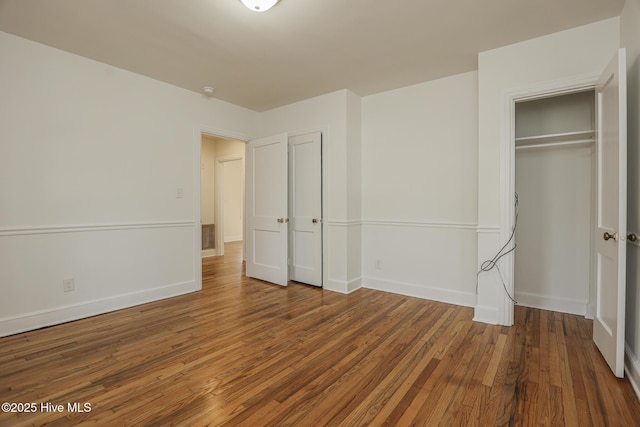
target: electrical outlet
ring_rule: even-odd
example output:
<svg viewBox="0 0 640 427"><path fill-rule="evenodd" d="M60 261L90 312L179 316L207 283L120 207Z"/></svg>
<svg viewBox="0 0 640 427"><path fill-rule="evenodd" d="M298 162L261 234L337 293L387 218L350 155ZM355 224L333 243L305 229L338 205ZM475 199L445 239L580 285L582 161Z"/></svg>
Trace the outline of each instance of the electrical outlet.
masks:
<svg viewBox="0 0 640 427"><path fill-rule="evenodd" d="M183 198L184 196L184 190L181 188L177 188L176 193L176 198Z"/></svg>
<svg viewBox="0 0 640 427"><path fill-rule="evenodd" d="M375 262L375 268L378 269L382 269L382 263L381 259L376 259Z"/></svg>
<svg viewBox="0 0 640 427"><path fill-rule="evenodd" d="M63 279L63 288L64 292L70 292L75 290L75 283L74 278L66 278L68 279Z"/></svg>

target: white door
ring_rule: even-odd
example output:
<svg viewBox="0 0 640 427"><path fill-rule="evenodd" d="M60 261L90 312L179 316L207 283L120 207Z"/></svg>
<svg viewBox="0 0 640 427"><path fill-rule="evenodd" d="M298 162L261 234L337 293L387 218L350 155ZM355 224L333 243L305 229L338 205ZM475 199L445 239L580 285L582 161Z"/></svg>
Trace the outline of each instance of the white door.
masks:
<svg viewBox="0 0 640 427"><path fill-rule="evenodd" d="M626 251L626 105L626 52L621 49L604 71L596 88L597 104L597 215L595 239L596 257L596 290L597 294L596 313L593 324L593 340L616 376L624 377L624 350Z"/></svg>
<svg viewBox="0 0 640 427"><path fill-rule="evenodd" d="M289 142L290 146L289 163L290 214L291 220L290 233L290 279L315 286L322 286L322 220L321 133L316 133L292 137Z"/></svg>
<svg viewBox="0 0 640 427"><path fill-rule="evenodd" d="M288 248L288 224L287 211L288 207L287 180L287 134L273 136L252 141L247 145L246 158L247 229L246 244L246 276L251 277L286 286L288 278L287 264Z"/></svg>

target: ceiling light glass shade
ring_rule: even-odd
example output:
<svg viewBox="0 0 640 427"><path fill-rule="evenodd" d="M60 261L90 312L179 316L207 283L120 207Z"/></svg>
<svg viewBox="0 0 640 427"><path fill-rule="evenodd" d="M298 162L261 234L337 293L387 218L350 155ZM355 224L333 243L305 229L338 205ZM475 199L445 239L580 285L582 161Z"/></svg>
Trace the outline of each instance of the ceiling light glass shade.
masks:
<svg viewBox="0 0 640 427"><path fill-rule="evenodd" d="M276 4L280 0L241 0L242 3L249 9L256 12L263 12L268 10Z"/></svg>

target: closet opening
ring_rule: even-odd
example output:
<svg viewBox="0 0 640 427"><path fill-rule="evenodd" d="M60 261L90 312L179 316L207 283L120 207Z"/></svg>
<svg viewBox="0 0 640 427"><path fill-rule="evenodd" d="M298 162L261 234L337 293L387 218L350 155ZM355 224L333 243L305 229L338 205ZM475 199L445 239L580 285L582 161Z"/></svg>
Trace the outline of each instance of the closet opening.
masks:
<svg viewBox="0 0 640 427"><path fill-rule="evenodd" d="M541 98L515 101L515 189L518 196L517 228L515 234L516 249L514 255L514 298L519 305L593 317L595 298L595 263L594 246L596 165L595 136L595 91L591 89Z"/></svg>

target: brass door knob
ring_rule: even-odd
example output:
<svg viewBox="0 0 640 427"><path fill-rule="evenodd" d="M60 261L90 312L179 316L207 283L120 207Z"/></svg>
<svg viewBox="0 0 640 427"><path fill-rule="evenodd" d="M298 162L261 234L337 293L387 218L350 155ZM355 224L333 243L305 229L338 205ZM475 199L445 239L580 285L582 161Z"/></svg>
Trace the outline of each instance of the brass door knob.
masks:
<svg viewBox="0 0 640 427"><path fill-rule="evenodd" d="M617 233L609 234L611 233L605 232L603 236L604 240L607 241L611 239L613 239L615 242L617 239Z"/></svg>
<svg viewBox="0 0 640 427"><path fill-rule="evenodd" d="M312 224L313 223L315 224L319 222L317 218L313 218L312 220Z"/></svg>
<svg viewBox="0 0 640 427"><path fill-rule="evenodd" d="M637 235L635 233L631 233L627 235L627 239L632 242L636 242L638 239Z"/></svg>
<svg viewBox="0 0 640 427"><path fill-rule="evenodd" d="M279 223L284 223L284 218L278 218L277 221Z"/></svg>

